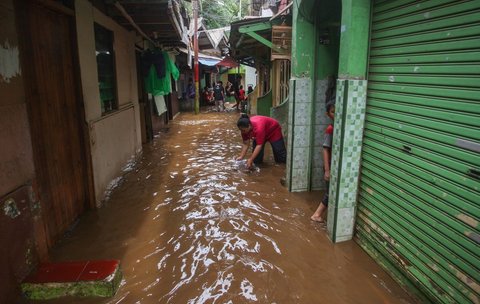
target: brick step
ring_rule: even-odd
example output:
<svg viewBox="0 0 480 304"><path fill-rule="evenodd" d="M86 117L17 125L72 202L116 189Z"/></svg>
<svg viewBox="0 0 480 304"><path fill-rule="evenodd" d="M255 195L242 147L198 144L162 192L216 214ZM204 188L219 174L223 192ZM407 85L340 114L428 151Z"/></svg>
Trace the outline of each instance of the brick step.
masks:
<svg viewBox="0 0 480 304"><path fill-rule="evenodd" d="M23 282L21 286L24 294L28 299L39 300L57 298L66 296L99 297L110 297L114 295L118 289L122 278L122 274L120 268L120 261L116 260L100 260L98 261L78 261L40 264L37 271L28 276Z"/></svg>

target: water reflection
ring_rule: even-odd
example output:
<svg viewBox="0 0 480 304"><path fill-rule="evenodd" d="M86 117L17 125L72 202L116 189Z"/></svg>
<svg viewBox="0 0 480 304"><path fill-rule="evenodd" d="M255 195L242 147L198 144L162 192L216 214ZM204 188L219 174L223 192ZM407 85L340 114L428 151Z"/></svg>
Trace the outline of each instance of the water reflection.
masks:
<svg viewBox="0 0 480 304"><path fill-rule="evenodd" d="M181 174L177 172L170 172L170 176L178 187L176 198L166 197L164 203L158 204L155 211L164 212L158 208L166 208L168 213L178 213L183 223L173 237L167 242L171 249L160 258L159 269L179 279L174 281L170 289L160 300L169 303L177 303L177 294L191 294L191 284L201 282L201 292L188 299L188 303L210 303L235 293L249 301L258 301L254 284L247 278L257 272L277 271L283 273L282 269L271 262L262 252L272 252L281 256L281 250L275 240L267 235L270 230L281 232L281 225L286 221L281 216L275 215L256 201L252 201L251 194L260 199L259 193L248 188L248 173L260 174L260 170L257 166L253 171L246 169L245 161L235 161L232 146L238 149L238 145L229 140L227 135L231 135L231 130L224 128L213 128L211 132L204 135L197 149L183 151L182 156L185 160ZM180 125L192 125L216 122L203 120L193 123L182 121ZM197 142L198 133L194 133L191 142Z"/></svg>
<svg viewBox="0 0 480 304"><path fill-rule="evenodd" d="M246 171L245 164L234 160L240 151L240 136L235 125L237 114L209 113L198 116L182 114L172 125L169 133L145 148L143 160L135 171L128 173L122 186L114 192L107 206L83 220L73 237L54 250L56 260L115 258L121 259L125 278L117 295L111 299L70 299L69 303L273 303L403 303L408 297L353 243L332 246L319 226L309 222L308 216L317 205L319 193L289 193L279 183L286 167L275 164L268 148L266 155L267 165ZM381 273L376 277L372 277L371 272Z"/></svg>

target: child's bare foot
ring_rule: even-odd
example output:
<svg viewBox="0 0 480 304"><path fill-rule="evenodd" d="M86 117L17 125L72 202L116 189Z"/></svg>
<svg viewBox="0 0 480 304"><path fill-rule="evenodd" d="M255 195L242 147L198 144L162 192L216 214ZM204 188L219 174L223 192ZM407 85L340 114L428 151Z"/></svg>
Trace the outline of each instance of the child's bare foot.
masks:
<svg viewBox="0 0 480 304"><path fill-rule="evenodd" d="M324 221L320 216L312 215L311 218L311 220L319 223L324 223Z"/></svg>

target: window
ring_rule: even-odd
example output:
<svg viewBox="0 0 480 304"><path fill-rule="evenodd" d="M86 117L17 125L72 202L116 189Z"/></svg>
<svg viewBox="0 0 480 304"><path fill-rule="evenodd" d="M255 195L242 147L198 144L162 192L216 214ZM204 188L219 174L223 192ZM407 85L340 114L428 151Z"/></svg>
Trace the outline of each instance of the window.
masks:
<svg viewBox="0 0 480 304"><path fill-rule="evenodd" d="M115 59L113 49L113 32L95 23L94 26L95 40L96 56L98 77L101 105L101 109L102 115L117 109L118 108L117 101L116 79L115 72Z"/></svg>
<svg viewBox="0 0 480 304"><path fill-rule="evenodd" d="M278 101L281 103L282 102L289 96L289 84L291 73L291 65L290 60L280 60L280 92Z"/></svg>

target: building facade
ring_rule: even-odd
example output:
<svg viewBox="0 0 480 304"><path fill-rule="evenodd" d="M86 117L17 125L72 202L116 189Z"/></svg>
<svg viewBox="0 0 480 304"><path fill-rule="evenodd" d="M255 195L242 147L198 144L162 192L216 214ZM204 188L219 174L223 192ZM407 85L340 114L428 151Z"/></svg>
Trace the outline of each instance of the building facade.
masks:
<svg viewBox="0 0 480 304"><path fill-rule="evenodd" d="M325 103L333 94L336 99L327 234L334 243L354 239L397 280L423 302L448 303L479 303L479 200L480 133L479 129L480 91L480 41L479 37L480 3L476 1L375 1L363 0L325 1L295 0L293 7L292 60L292 77L290 81L289 128L287 180L290 191L306 191L325 188L323 180L322 139L325 128L330 123L325 114Z"/></svg>
<svg viewBox="0 0 480 304"><path fill-rule="evenodd" d="M131 3L124 7L119 4L106 1L70 0L62 1L0 0L0 7L0 160L0 202L3 211L0 215L0 264L3 270L0 275L0 303L16 303L20 294L19 283L39 261L48 260L48 251L65 232L72 227L85 211L100 207L128 165L133 163L142 151L142 140L145 136L146 119L140 55L146 40L153 45L176 46L188 44L187 28L182 26L185 13L179 1L170 1L163 7L146 3ZM125 21L138 12L160 15L142 30L138 25ZM174 84L166 106L168 119L178 108ZM152 27L155 20L160 28L171 26L164 35L154 35ZM153 5L153 10L138 10L138 5ZM173 51L170 56L174 61Z"/></svg>

